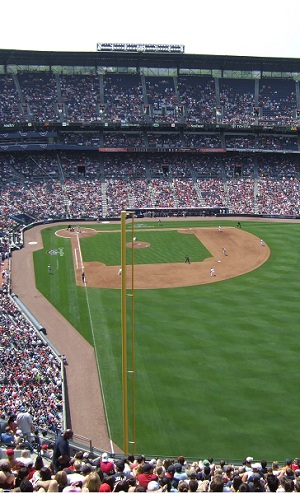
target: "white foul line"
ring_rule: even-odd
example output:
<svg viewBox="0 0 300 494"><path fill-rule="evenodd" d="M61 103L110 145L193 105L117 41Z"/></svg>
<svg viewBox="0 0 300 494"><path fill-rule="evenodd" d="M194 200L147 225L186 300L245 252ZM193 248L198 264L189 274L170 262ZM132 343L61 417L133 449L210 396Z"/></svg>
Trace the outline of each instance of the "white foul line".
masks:
<svg viewBox="0 0 300 494"><path fill-rule="evenodd" d="M74 249L75 263L76 269L78 269L78 264L77 253L77 249L76 248Z"/></svg>

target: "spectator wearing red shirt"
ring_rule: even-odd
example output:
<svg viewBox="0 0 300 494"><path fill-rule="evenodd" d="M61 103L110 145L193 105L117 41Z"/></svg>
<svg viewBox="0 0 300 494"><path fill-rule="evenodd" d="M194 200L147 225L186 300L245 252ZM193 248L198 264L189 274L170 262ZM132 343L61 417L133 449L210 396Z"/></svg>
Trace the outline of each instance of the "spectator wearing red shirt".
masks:
<svg viewBox="0 0 300 494"><path fill-rule="evenodd" d="M109 461L108 454L104 452L102 455L100 463L100 467L105 475L110 476L114 474L115 473L115 469L114 464L112 461Z"/></svg>
<svg viewBox="0 0 300 494"><path fill-rule="evenodd" d="M137 476L137 480L139 485L147 489L149 482L154 481L158 481L158 476L153 473L154 466L149 463L145 463L142 468L142 473Z"/></svg>

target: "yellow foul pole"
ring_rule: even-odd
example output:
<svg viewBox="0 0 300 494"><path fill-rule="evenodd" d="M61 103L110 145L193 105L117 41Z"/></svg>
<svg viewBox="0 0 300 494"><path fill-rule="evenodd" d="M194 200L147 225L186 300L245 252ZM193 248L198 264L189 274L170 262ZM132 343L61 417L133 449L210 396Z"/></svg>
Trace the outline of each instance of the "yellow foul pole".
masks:
<svg viewBox="0 0 300 494"><path fill-rule="evenodd" d="M127 333L126 310L126 212L122 210L121 215L121 284L121 315L122 337L122 383L123 405L123 430L124 450L124 454L128 455L128 412L127 369Z"/></svg>
<svg viewBox="0 0 300 494"><path fill-rule="evenodd" d="M132 401L132 434L133 454L136 454L136 421L135 398L135 354L134 343L135 339L134 334L134 307L135 303L134 296L134 248L135 250L133 238L135 238L134 225L134 213L131 213L132 219L132 226L131 230L132 240L132 260L131 264L132 268L132 283L131 287L132 293L131 321L131 359L132 381L132 387L131 391Z"/></svg>

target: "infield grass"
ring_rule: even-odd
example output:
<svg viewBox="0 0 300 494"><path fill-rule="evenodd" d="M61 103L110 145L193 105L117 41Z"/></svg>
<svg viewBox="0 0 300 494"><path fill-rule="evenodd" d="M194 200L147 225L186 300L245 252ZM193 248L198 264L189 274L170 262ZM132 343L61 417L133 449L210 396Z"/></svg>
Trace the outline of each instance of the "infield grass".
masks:
<svg viewBox="0 0 300 494"><path fill-rule="evenodd" d="M298 443L295 428L300 399L296 384L299 368L299 291L300 224L242 221L243 229L265 240L272 252L268 261L256 270L233 279L195 287L153 290L135 290L134 305L136 429L137 451L149 457L182 455L198 458L211 457L235 460L250 455L258 459L281 460L298 455ZM76 287L70 241L54 235L57 226L42 230L44 249L34 254L37 287L51 302L91 344L95 343L99 361L110 430L113 441L122 448L121 331L120 290ZM135 250L135 262L183 262L183 254L192 252L193 238L188 246L181 244L188 235L181 235L176 232L152 231L154 225L142 222L137 233L138 240L157 243L154 249ZM120 265L120 232L104 232L115 229L117 225L96 225L105 233L81 240L83 261L98 260L113 265ZM64 256L50 261L57 264L57 276L47 276L47 265L49 261L48 249L64 248ZM216 226L216 222L186 220L184 226ZM164 221L164 228L183 227L183 222ZM219 219L217 224L235 226L237 222ZM131 309L128 303L128 328L131 323ZM92 314L91 319L86 306L87 296ZM207 257L204 246L199 255ZM170 233L173 247L167 239Z"/></svg>

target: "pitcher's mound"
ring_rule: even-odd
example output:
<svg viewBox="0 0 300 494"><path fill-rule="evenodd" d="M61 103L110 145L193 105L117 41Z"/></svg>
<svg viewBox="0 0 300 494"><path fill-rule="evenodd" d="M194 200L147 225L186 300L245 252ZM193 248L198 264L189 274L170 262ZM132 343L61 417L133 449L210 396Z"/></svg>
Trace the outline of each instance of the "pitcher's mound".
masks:
<svg viewBox="0 0 300 494"><path fill-rule="evenodd" d="M132 245L134 249L138 248L146 248L150 246L150 243L144 242L135 241L132 243L133 242L128 242L126 245L127 248L132 248Z"/></svg>

